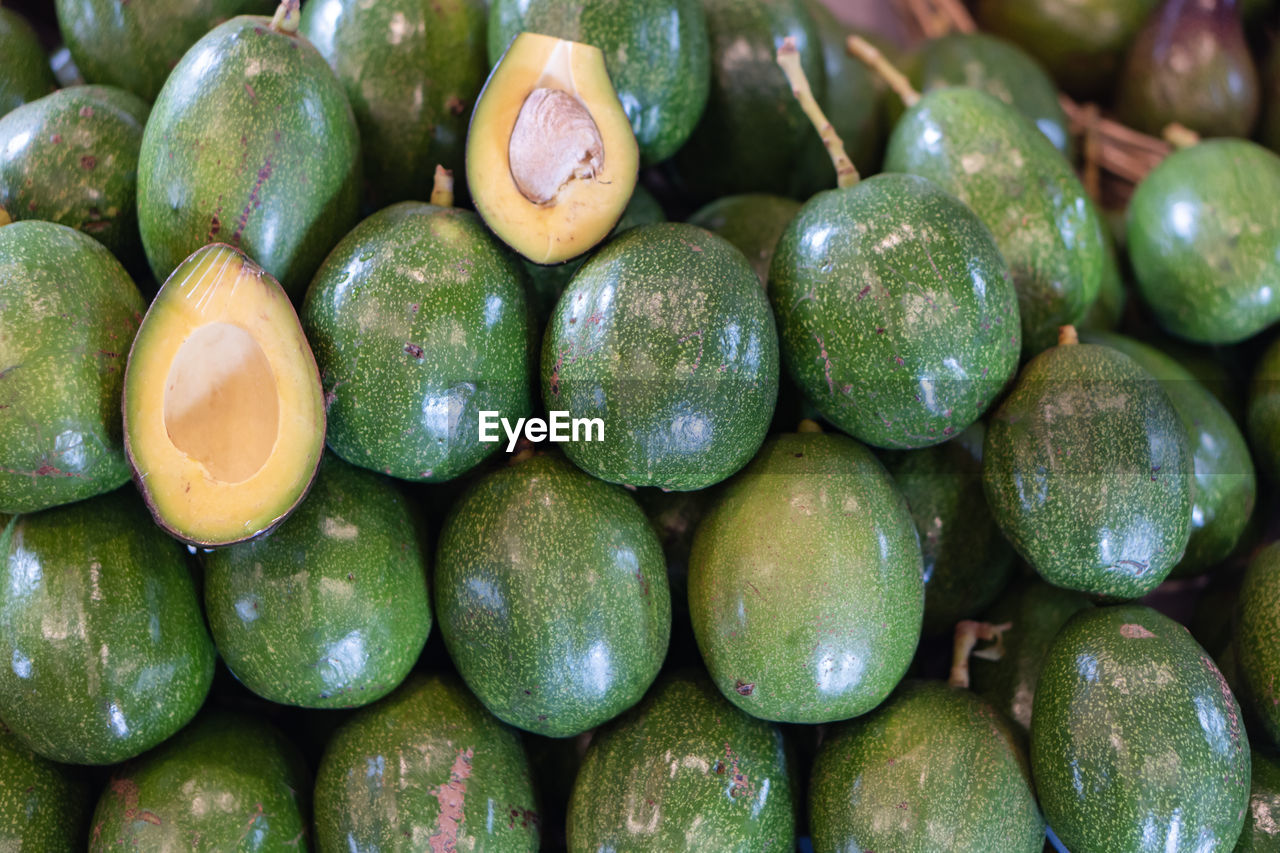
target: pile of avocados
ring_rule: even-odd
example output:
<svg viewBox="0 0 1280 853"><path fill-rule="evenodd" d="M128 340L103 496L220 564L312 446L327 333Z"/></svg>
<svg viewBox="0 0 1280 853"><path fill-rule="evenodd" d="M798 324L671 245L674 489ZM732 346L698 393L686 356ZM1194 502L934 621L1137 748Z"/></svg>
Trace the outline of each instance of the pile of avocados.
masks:
<svg viewBox="0 0 1280 853"><path fill-rule="evenodd" d="M1102 853L1280 851L1280 3L1275 0L147 0L4 1L0 8L0 851L265 851L485 853Z"/></svg>

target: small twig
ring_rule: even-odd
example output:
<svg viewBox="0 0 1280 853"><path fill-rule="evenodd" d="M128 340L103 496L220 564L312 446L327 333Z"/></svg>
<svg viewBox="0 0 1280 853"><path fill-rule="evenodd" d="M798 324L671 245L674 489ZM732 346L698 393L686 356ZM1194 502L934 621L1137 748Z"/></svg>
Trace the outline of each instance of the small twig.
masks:
<svg viewBox="0 0 1280 853"><path fill-rule="evenodd" d="M442 165L437 165L434 171L433 188L429 198L430 204L441 207L452 207L454 199L452 171L445 169Z"/></svg>
<svg viewBox="0 0 1280 853"><path fill-rule="evenodd" d="M1058 346L1067 346L1079 344L1078 332L1073 325L1063 325L1058 328Z"/></svg>
<svg viewBox="0 0 1280 853"><path fill-rule="evenodd" d="M855 166L847 155L842 141L816 101L802 66L799 54L793 37L787 37L777 52L776 60L785 75L800 106L817 131L832 160L837 178L837 186L842 188L856 184L860 178Z"/></svg>
<svg viewBox="0 0 1280 853"><path fill-rule="evenodd" d="M1101 203L1101 176L1100 155L1101 141L1098 127L1100 112L1096 104L1089 103L1082 109L1085 125L1083 136L1083 163L1082 182L1086 191L1095 202Z"/></svg>
<svg viewBox="0 0 1280 853"><path fill-rule="evenodd" d="M296 34L300 21L300 0L282 0L276 10L270 24L271 29L284 34L291 35Z"/></svg>
<svg viewBox="0 0 1280 853"><path fill-rule="evenodd" d="M953 659L949 682L952 687L966 688L970 685L969 660L971 655L987 660L998 661L1004 656L1003 633L1013 628L1011 622L996 625L972 620L964 620L956 624L953 652ZM987 642L994 641L994 646L978 650L973 649L979 640Z"/></svg>
<svg viewBox="0 0 1280 853"><path fill-rule="evenodd" d="M950 32L952 26L950 21L936 9L932 5L930 0L906 0L909 13L923 34L928 39L938 38Z"/></svg>
<svg viewBox="0 0 1280 853"><path fill-rule="evenodd" d="M962 33L972 33L977 31L977 24L966 7L958 0L933 0L937 5L940 11L951 23L954 29Z"/></svg>
<svg viewBox="0 0 1280 853"><path fill-rule="evenodd" d="M1182 149L1194 146L1200 142L1200 134L1175 121L1164 128L1162 134L1163 139L1176 149Z"/></svg>
<svg viewBox="0 0 1280 853"><path fill-rule="evenodd" d="M870 68L888 84L908 108L915 105L920 100L920 93L916 91L908 79L875 47L859 36L850 35L846 43L848 52L860 60Z"/></svg>

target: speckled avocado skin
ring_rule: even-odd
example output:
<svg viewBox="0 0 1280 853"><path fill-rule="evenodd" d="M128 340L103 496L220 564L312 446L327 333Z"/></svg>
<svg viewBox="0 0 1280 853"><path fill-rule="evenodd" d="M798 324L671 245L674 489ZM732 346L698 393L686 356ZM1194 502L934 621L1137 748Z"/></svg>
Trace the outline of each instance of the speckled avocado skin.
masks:
<svg viewBox="0 0 1280 853"><path fill-rule="evenodd" d="M1109 347L1083 343L1053 347L1026 364L1013 390L990 420L984 448L983 481L988 503L1005 536L1041 576L1054 585L1113 598L1137 598L1155 588L1182 558L1191 529L1193 467L1185 428L1163 387L1131 358Z"/></svg>
<svg viewBox="0 0 1280 853"><path fill-rule="evenodd" d="M1208 140L1169 155L1140 182L1129 205L1127 233L1128 250L1139 289L1161 325L1171 333L1198 343L1229 344L1245 340L1280 319L1280 269L1275 262L1280 249L1280 156L1246 139Z"/></svg>
<svg viewBox="0 0 1280 853"><path fill-rule="evenodd" d="M690 223L706 229L726 239L742 252L751 264L763 286L767 286L769 270L777 243L786 227L801 209L801 203L786 197L760 193L750 193L723 197L701 208L688 219Z"/></svg>
<svg viewBox="0 0 1280 853"><path fill-rule="evenodd" d="M162 281L193 251L211 242L225 242L243 251L275 277L294 300L300 298L317 267L337 241L355 225L361 173L360 144L356 123L341 84L315 48L303 37L272 31L266 18L241 15L204 34L175 67L156 100L144 132L139 160L138 213L143 245L155 279Z"/></svg>
<svg viewBox="0 0 1280 853"><path fill-rule="evenodd" d="M695 636L714 683L729 700L752 716L787 722L830 722L862 714L879 704L900 680L912 658L920 634L924 594L920 545L907 504L884 468L867 449L845 436L806 432L771 438L753 462L727 486L696 532L689 566L689 603Z"/></svg>
<svg viewBox="0 0 1280 853"><path fill-rule="evenodd" d="M1044 843L1044 823L1033 795L1027 760L1010 724L994 707L965 690L952 688L940 682L907 682L876 712L834 728L824 741L814 766L810 786L810 819L815 853L837 853L855 850L921 853L946 850L950 853L1040 853Z"/></svg>
<svg viewBox="0 0 1280 853"><path fill-rule="evenodd" d="M748 462L763 441L776 401L778 378L777 334L767 300L752 269L742 254L724 239L695 226L681 223L662 223L635 227L608 243L583 264L560 299L547 326L541 351L543 400L549 410L568 410L570 418L601 418L604 440L572 440L561 445L566 455L587 473L610 482L682 490L701 489L723 480Z"/></svg>
<svg viewBox="0 0 1280 853"><path fill-rule="evenodd" d="M1250 562L1241 586L1233 641L1246 695L1273 744L1280 744L1280 669L1280 608L1280 543L1275 543L1259 551Z"/></svg>
<svg viewBox="0 0 1280 853"><path fill-rule="evenodd" d="M371 215L342 240L326 260L308 290L300 316L316 358L327 400L327 446L348 462L402 479L441 482L462 474L499 449L504 443L479 441L479 411L492 410L514 422L530 413L533 384L525 278L513 255L488 232L474 212L404 201Z"/></svg>
<svg viewBox="0 0 1280 853"><path fill-rule="evenodd" d="M912 448L936 444L958 434L979 418L1015 372L1022 344L1017 293L997 244L979 218L961 202L924 178L899 173L875 176L852 187L820 193L808 201L783 232L770 267L769 295L778 323L781 353L790 376L826 419L859 440L881 447Z"/></svg>
<svg viewBox="0 0 1280 853"><path fill-rule="evenodd" d="M89 853L123 849L166 851L182 849L198 853L216 853L229 850L308 851L311 780L300 752L273 726L260 717L211 710L154 751L115 770L100 797L90 829Z"/></svg>
<svg viewBox="0 0 1280 853"><path fill-rule="evenodd" d="M87 498L117 488L130 478L124 455L120 405L125 363L144 308L142 297L129 276L107 249L86 235L63 225L29 220L0 227L0 300L4 317L0 341L0 513L27 512Z"/></svg>
<svg viewBox="0 0 1280 853"><path fill-rule="evenodd" d="M84 849L84 831L90 805L88 784L74 768L61 766L34 753L0 723L0 848L11 853L73 853Z"/></svg>
<svg viewBox="0 0 1280 853"><path fill-rule="evenodd" d="M228 667L247 688L270 701L313 708L356 707L377 700L398 686L418 658L433 622L427 587L427 561L410 504L395 483L326 454L304 503L267 537L213 551L204 557L204 601L213 639Z"/></svg>
<svg viewBox="0 0 1280 853"><path fill-rule="evenodd" d="M1250 755L1239 706L1214 662L1181 625L1142 605L1123 605L1081 611L1061 630L1047 654L1035 698L1031 730L1031 763L1038 796L1048 824L1072 853L1125 853L1152 850L1230 851L1240 833L1250 796Z"/></svg>
<svg viewBox="0 0 1280 853"><path fill-rule="evenodd" d="M320 852L354 849L398 853L427 850L473 850L488 853L534 853L538 848L540 819L526 756L517 734L494 719L454 676L413 676L392 695L361 711L338 730L328 744L318 770L315 792L316 841Z"/></svg>
<svg viewBox="0 0 1280 853"><path fill-rule="evenodd" d="M906 172L927 177L968 205L990 229L1008 264L1019 295L1024 352L1032 356L1053 344L1058 326L1080 320L1099 294L1103 270L1103 226L1073 170L1051 142L1014 108L978 89L955 87L930 91L902 117L892 133L885 159L885 171Z"/></svg>
<svg viewBox="0 0 1280 853"><path fill-rule="evenodd" d="M1280 849L1280 761L1273 752L1254 748L1251 752L1251 792L1244 826L1233 853L1277 853Z"/></svg>
<svg viewBox="0 0 1280 853"><path fill-rule="evenodd" d="M670 633L671 608L661 544L641 509L624 490L588 477L558 455L541 455L485 476L458 500L441 531L433 585L441 631L453 661L470 688L496 717L519 728L554 737L575 735L604 722L635 704L653 681L665 655Z"/></svg>
<svg viewBox="0 0 1280 853"><path fill-rule="evenodd" d="M1253 452L1258 464L1269 476L1273 483L1280 483L1280 338L1277 338L1260 357L1250 384L1247 411L1247 428Z"/></svg>
<svg viewBox="0 0 1280 853"><path fill-rule="evenodd" d="M0 717L19 739L46 758L77 764L109 764L125 760L165 740L189 721L202 704L213 676L214 648L208 636L182 546L154 525L140 499L129 487L118 492L35 514L14 516L0 534L0 656L10 664L0 669Z"/></svg>
<svg viewBox="0 0 1280 853"><path fill-rule="evenodd" d="M45 96L55 89L56 83L46 57L35 32L27 21L18 13L9 9L0 9L0 55L4 56L5 73L0 78L0 117L23 104Z"/></svg>
<svg viewBox="0 0 1280 853"><path fill-rule="evenodd" d="M639 706L595 735L579 770L570 801L567 828L569 853L595 853L607 850L622 853L695 853L712 850L728 853L787 853L795 849L793 791L782 734L777 727L753 718L730 706L700 672L680 671L663 677Z"/></svg>

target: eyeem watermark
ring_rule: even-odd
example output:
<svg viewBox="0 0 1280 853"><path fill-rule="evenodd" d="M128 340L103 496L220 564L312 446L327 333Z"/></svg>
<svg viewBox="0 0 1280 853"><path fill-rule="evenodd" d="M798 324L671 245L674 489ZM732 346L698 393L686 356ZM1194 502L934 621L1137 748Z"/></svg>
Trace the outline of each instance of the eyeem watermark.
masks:
<svg viewBox="0 0 1280 853"><path fill-rule="evenodd" d="M497 431L500 426L507 438L507 452L514 451L521 434L532 443L547 441L555 442L604 441L604 421L600 418L571 418L569 412L564 410L553 410L549 412L549 420L537 417L516 419L514 427L509 419L500 417L500 412L492 410L481 410L479 414L479 441L487 443L499 442L501 438Z"/></svg>

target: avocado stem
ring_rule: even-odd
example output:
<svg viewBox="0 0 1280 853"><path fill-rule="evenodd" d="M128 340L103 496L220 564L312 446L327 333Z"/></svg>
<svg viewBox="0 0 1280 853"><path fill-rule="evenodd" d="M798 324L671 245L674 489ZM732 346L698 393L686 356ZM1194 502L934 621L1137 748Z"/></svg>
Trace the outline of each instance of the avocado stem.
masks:
<svg viewBox="0 0 1280 853"><path fill-rule="evenodd" d="M285 35L296 35L300 21L300 0L282 0L276 10L270 24L271 29Z"/></svg>
<svg viewBox="0 0 1280 853"><path fill-rule="evenodd" d="M776 61L785 75L800 106L817 131L833 163L837 178L837 187L844 188L857 184L860 179L859 173L846 152L842 141L814 97L801 63L799 53L793 37L787 37L776 53Z"/></svg>
<svg viewBox="0 0 1280 853"><path fill-rule="evenodd" d="M433 186L429 201L432 205L442 207L452 207L454 202L453 183L452 171L440 165L436 165L434 175Z"/></svg>
<svg viewBox="0 0 1280 853"><path fill-rule="evenodd" d="M822 433L823 429L821 425L813 419L805 418L797 426L796 432L801 434L808 433Z"/></svg>
<svg viewBox="0 0 1280 853"><path fill-rule="evenodd" d="M1065 346L1075 345L1079 343L1078 334L1076 328L1072 325L1064 325L1059 327L1058 336L1058 346Z"/></svg>
<svg viewBox="0 0 1280 853"><path fill-rule="evenodd" d="M1179 150L1191 147L1200 142L1200 135L1194 131L1179 123L1173 121L1163 129L1162 138L1174 148Z"/></svg>
<svg viewBox="0 0 1280 853"><path fill-rule="evenodd" d="M1004 632L1012 628L1012 622L1003 623L998 625L972 620L963 620L956 625L953 649L953 658L949 681L951 687L968 688L970 684L969 661L971 655L985 659L996 661L1002 659L1004 652L1002 637ZM994 646L975 651L974 647L980 641L994 641Z"/></svg>
<svg viewBox="0 0 1280 853"><path fill-rule="evenodd" d="M899 97L905 106L909 108L915 105L920 99L921 95L911 84L905 75L890 62L876 47L858 35L850 35L846 44L848 52L864 63L883 80Z"/></svg>

